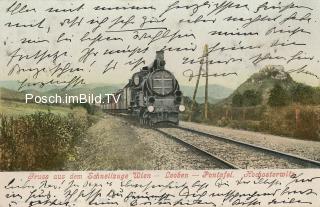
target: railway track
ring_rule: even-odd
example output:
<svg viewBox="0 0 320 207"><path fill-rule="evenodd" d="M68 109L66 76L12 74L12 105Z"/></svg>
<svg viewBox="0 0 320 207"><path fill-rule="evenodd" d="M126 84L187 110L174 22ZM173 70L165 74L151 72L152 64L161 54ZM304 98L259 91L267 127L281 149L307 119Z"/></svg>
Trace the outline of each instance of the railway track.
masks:
<svg viewBox="0 0 320 207"><path fill-rule="evenodd" d="M223 164L228 168L234 169L259 168L320 168L320 162L313 160L267 148L235 140L229 138L203 132L188 128L177 126L169 128L161 128L153 129L160 133L177 141L182 144L195 150L207 156L211 156L214 160Z"/></svg>
<svg viewBox="0 0 320 207"><path fill-rule="evenodd" d="M164 130L153 128L156 131L163 135L172 139L189 148L190 148L195 151L201 155L205 156L213 160L213 161L218 163L221 167L221 168L228 169L239 169L239 167L217 156L209 152L194 145L188 142L187 142L180 138L171 134L166 133Z"/></svg>
<svg viewBox="0 0 320 207"><path fill-rule="evenodd" d="M151 128L154 130L194 150L201 154L210 158L216 162L221 164L224 168L235 169L258 168L320 168L320 161L313 160L296 155L279 151L233 139L223 136L200 131L194 129L173 125L169 128L165 127L155 128Z"/></svg>

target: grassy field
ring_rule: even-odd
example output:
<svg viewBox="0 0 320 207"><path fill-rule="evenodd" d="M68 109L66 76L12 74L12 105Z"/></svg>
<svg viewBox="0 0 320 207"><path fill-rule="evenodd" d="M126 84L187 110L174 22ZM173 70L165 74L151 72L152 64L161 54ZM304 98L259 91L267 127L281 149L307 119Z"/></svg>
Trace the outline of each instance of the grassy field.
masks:
<svg viewBox="0 0 320 207"><path fill-rule="evenodd" d="M51 113L58 114L59 114L64 116L73 111L69 107L63 106L56 106L50 105L52 106L42 104L26 103L14 101L0 99L0 114L10 115L11 116L15 116L31 114L35 112L46 112L50 111Z"/></svg>

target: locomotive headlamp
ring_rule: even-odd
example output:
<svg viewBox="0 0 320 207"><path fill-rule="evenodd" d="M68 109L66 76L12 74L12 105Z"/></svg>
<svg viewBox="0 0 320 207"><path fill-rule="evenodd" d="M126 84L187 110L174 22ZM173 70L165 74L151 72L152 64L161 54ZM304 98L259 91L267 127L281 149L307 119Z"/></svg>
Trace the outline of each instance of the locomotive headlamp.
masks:
<svg viewBox="0 0 320 207"><path fill-rule="evenodd" d="M154 106L150 105L149 107L148 105L148 110L149 112L153 112L155 110Z"/></svg>
<svg viewBox="0 0 320 207"><path fill-rule="evenodd" d="M184 105L180 105L179 107L179 111L182 112L186 111L185 110L185 106Z"/></svg>
<svg viewBox="0 0 320 207"><path fill-rule="evenodd" d="M134 85L137 86L138 86L140 82L140 78L139 75L135 75L133 78Z"/></svg>

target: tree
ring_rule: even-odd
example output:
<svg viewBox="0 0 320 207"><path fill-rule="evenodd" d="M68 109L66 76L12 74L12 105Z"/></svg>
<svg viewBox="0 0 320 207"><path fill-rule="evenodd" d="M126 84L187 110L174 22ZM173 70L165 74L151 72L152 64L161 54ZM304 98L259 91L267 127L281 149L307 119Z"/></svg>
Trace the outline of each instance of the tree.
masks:
<svg viewBox="0 0 320 207"><path fill-rule="evenodd" d="M310 86L300 83L293 87L293 89L291 91L292 98L293 102L304 104L313 104L314 102L315 90Z"/></svg>
<svg viewBox="0 0 320 207"><path fill-rule="evenodd" d="M253 90L247 90L243 93L242 97L243 97L242 101L243 99L243 106L255 106L260 104L262 99L260 93Z"/></svg>
<svg viewBox="0 0 320 207"><path fill-rule="evenodd" d="M239 107L241 107L243 103L243 99L242 95L238 92L236 92L236 93L232 98L232 106Z"/></svg>
<svg viewBox="0 0 320 207"><path fill-rule="evenodd" d="M288 93L281 85L277 84L276 84L270 92L270 95L268 100L268 104L273 107L285 106L288 105L289 101L289 97Z"/></svg>

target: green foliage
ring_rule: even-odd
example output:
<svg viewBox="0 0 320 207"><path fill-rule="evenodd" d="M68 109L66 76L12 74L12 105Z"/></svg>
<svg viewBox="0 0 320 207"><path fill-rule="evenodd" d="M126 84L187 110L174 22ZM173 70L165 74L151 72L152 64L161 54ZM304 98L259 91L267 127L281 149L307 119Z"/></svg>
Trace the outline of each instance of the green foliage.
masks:
<svg viewBox="0 0 320 207"><path fill-rule="evenodd" d="M261 94L253 90L247 90L243 93L242 97L243 95L243 106L255 106L260 104L262 99L261 96Z"/></svg>
<svg viewBox="0 0 320 207"><path fill-rule="evenodd" d="M313 87L300 83L291 89L291 94L293 102L303 104L314 104L315 102L314 97L316 93L315 94L315 90Z"/></svg>
<svg viewBox="0 0 320 207"><path fill-rule="evenodd" d="M242 94L241 95L238 91L232 98L232 106L236 107L249 106L255 106L261 104L262 100L262 97L260 93L256 91L252 90L247 90Z"/></svg>
<svg viewBox="0 0 320 207"><path fill-rule="evenodd" d="M93 115L94 114L96 110L95 111L95 107L94 105L90 105L87 101L86 103L74 103L70 104L71 109L73 109L75 107L84 107L82 108L86 109L87 113L91 115Z"/></svg>
<svg viewBox="0 0 320 207"><path fill-rule="evenodd" d="M280 135L308 140L315 140L320 141L320 108L316 106L296 105L292 105L281 107L271 107L258 105L260 106L248 107L229 107L231 108L216 107L209 116L212 121L211 124L217 125L223 127L228 127L253 131L266 132L272 134Z"/></svg>
<svg viewBox="0 0 320 207"><path fill-rule="evenodd" d="M84 110L77 110L67 116L62 116L51 113L38 112L33 114L15 117L4 115L0 115L0 162L1 170L60 170L64 163L73 152L75 145L82 140L85 134L88 124L87 116Z"/></svg>
<svg viewBox="0 0 320 207"><path fill-rule="evenodd" d="M270 90L270 95L268 100L268 104L271 106L276 107L280 106L284 106L288 105L289 101L289 95L285 89L278 84L277 83L271 91Z"/></svg>
<svg viewBox="0 0 320 207"><path fill-rule="evenodd" d="M320 87L318 87L314 89L314 94L315 92L314 96L314 100L315 104L320 104Z"/></svg>
<svg viewBox="0 0 320 207"><path fill-rule="evenodd" d="M318 107L310 106L305 106L301 107L297 106L288 106L280 108L273 108L269 107L265 112L262 118L260 126L260 130L268 132L274 134L283 135L293 137L297 137L302 139L311 140L316 140L320 141L320 110Z"/></svg>
<svg viewBox="0 0 320 207"><path fill-rule="evenodd" d="M243 104L243 96L239 93L237 92L232 98L232 106L239 107L241 107Z"/></svg>
<svg viewBox="0 0 320 207"><path fill-rule="evenodd" d="M305 106L301 109L301 111L299 123L293 130L295 131L295 136L300 137L307 139L314 139L320 141L320 113L319 109L315 109L311 107Z"/></svg>

